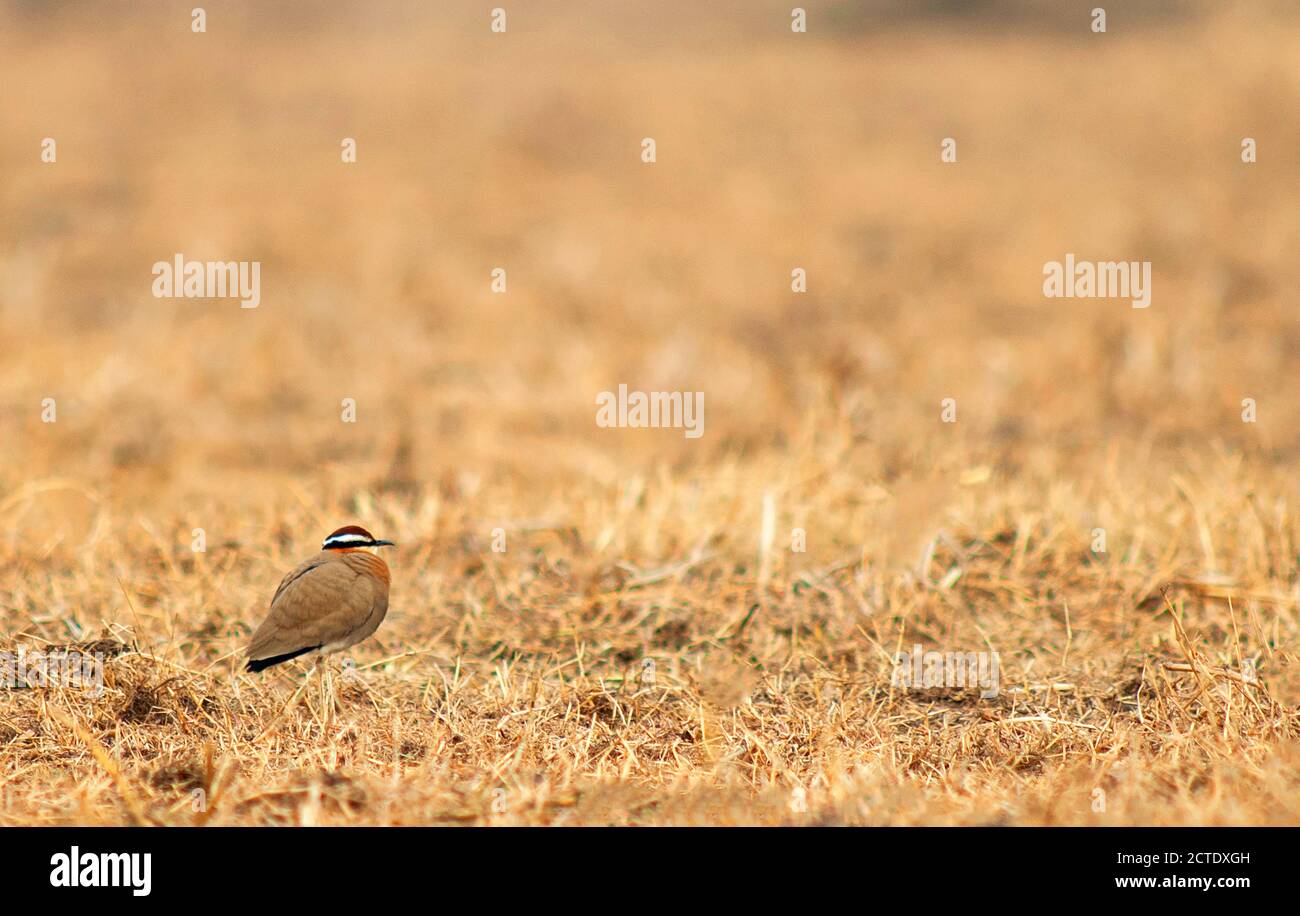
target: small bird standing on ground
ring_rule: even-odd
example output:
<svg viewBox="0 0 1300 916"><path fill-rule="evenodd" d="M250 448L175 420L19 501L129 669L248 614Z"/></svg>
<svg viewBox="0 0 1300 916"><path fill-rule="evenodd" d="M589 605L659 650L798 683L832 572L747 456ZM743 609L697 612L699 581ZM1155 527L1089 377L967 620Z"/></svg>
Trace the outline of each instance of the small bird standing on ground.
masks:
<svg viewBox="0 0 1300 916"><path fill-rule="evenodd" d="M349 525L332 532L323 542L321 551L285 576L272 599L269 614L254 633L247 650L247 671L257 672L306 654L315 653L324 692L325 656L348 649L373 634L387 614L390 579L389 569L381 558L365 549L396 545L389 541L376 539L361 526Z"/></svg>

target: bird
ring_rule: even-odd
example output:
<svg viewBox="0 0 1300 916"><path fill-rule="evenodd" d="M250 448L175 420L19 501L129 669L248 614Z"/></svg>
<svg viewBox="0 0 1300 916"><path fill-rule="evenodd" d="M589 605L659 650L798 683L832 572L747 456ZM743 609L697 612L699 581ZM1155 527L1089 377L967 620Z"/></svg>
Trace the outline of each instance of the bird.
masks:
<svg viewBox="0 0 1300 916"><path fill-rule="evenodd" d="M326 656L352 647L375 633L387 613L391 572L382 558L368 549L397 546L391 541L377 539L358 524L339 528L324 539L320 552L299 565L282 579L272 599L268 615L256 629L246 650L246 671L255 673L302 656L314 656L318 668L324 669Z"/></svg>

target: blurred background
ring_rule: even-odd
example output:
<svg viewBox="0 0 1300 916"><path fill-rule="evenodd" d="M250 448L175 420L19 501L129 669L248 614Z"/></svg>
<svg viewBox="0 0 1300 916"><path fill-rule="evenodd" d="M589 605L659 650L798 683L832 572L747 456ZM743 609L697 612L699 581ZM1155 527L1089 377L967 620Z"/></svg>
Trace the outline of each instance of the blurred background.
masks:
<svg viewBox="0 0 1300 916"><path fill-rule="evenodd" d="M0 537L70 549L134 516L181 531L220 510L225 530L255 537L283 507L352 505L356 492L475 499L481 516L561 516L636 479L719 484L752 521L763 486L785 487L811 517L839 511L825 533L838 544L866 537L873 485L962 471L1009 481L1120 474L1136 494L1149 474L1235 452L1289 469L1300 446L1298 360L1300 20L1293 3L1129 2L1110 6L1106 35L1090 32L1092 0L806 2L808 33L792 34L789 2L507 3L508 32L490 32L490 3L213 3L202 35L191 32L190 3L0 3L0 500L8 493ZM1083 259L1152 261L1153 306L1140 312L1123 300L1044 299L1041 268L1069 251ZM151 265L180 251L189 259L261 261L262 305L243 311L234 300L153 299ZM618 387L705 392L706 434L597 428L594 396ZM695 536L686 532L640 549L664 556ZM938 423L944 397L958 400L959 423ZM1258 424L1241 423L1241 398L1257 399ZM508 269L508 293L490 292L492 268ZM1259 163L1240 161L1244 136L1258 139ZM958 163L940 163L942 138L957 139ZM57 399L58 423L41 423L42 398ZM657 163L640 161L642 137L656 139ZM344 137L357 139L357 163L340 162ZM791 292L792 268L807 270L808 292ZM57 140L57 163L40 161L44 137ZM357 399L357 423L339 421L346 397Z"/></svg>

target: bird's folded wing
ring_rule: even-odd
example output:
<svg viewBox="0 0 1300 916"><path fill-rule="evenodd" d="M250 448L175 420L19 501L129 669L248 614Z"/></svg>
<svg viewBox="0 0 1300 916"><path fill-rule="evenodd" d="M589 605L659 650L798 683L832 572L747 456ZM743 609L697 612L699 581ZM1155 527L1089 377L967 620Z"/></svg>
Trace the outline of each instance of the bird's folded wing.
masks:
<svg viewBox="0 0 1300 916"><path fill-rule="evenodd" d="M287 575L273 598L269 614L253 635L248 651L249 659L261 659L327 644L342 638L368 620L375 603L374 590L349 563L314 557Z"/></svg>

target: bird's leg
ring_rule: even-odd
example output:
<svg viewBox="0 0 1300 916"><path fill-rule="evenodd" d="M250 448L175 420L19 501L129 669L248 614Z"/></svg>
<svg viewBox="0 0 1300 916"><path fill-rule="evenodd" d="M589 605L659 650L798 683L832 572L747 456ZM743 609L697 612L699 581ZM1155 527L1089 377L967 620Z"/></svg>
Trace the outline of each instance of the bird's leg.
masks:
<svg viewBox="0 0 1300 916"><path fill-rule="evenodd" d="M312 668L312 672L316 677L316 696L317 708L321 716L325 716L325 658L317 655L316 658L316 663Z"/></svg>
<svg viewBox="0 0 1300 916"><path fill-rule="evenodd" d="M332 726L337 703L333 685L332 673L326 656L320 655L317 660L318 687L323 729L327 731Z"/></svg>
<svg viewBox="0 0 1300 916"><path fill-rule="evenodd" d="M318 697L320 714L322 723L326 714L325 710L326 698L326 683L325 679L326 671L326 661L324 655L318 655L316 659L315 670L317 677Z"/></svg>
<svg viewBox="0 0 1300 916"><path fill-rule="evenodd" d="M326 728L327 730L332 726L335 710L336 701L333 687L332 674L329 669L328 660L323 658L325 666L325 679L327 699L326 716Z"/></svg>

